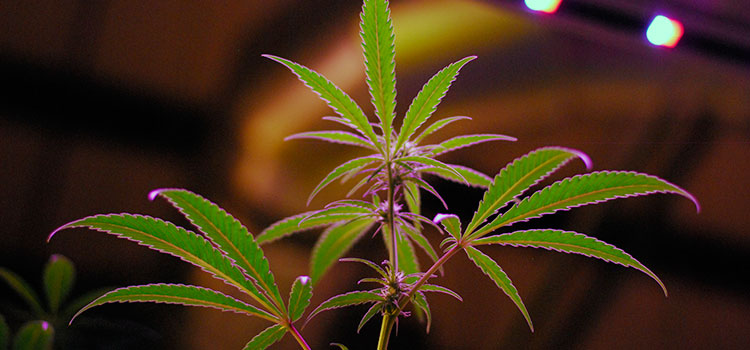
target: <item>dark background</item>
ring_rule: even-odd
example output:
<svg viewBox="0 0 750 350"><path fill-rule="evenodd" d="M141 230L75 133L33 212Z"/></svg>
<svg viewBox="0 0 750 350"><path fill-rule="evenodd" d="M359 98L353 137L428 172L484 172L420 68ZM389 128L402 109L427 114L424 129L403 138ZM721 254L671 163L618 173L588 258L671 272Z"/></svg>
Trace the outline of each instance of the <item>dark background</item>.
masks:
<svg viewBox="0 0 750 350"><path fill-rule="evenodd" d="M663 195L624 200L576 210L533 223L533 227L556 227L584 232L624 249L662 278L671 294L666 299L655 282L635 270L577 256L519 248L487 248L514 281L536 325L533 335L511 301L461 255L449 263L440 282L463 295L463 304L441 294L430 298L434 319L430 335L414 320L402 321L392 347L422 349L575 348L750 348L750 304L746 263L750 253L750 186L746 185L750 156L750 2L729 0L565 1L556 15L541 15L525 11L520 1L401 1L392 3L397 38L398 112L402 114L423 83L438 69L467 55L480 56L464 69L435 116L468 115L474 121L456 123L432 140L461 133L501 133L517 137L519 142L487 144L446 155L442 160L468 165L492 175L513 159L543 145L577 147L591 156L596 169L635 170L660 176L692 192L703 205L698 215L687 199ZM199 284L219 289L226 287L176 259L121 240L85 230L64 231L47 245L48 232L72 220L97 213L134 212L185 222L164 201L148 202L148 191L162 187L183 187L201 193L236 215L255 233L278 219L309 209L303 201L327 171L357 151L344 147L305 141L282 142L284 137L295 132L332 127L319 118L333 113L283 67L260 56L266 52L296 60L327 75L370 112L357 36L359 1L309 0L150 1L128 0L5 0L0 7L0 265L15 271L39 288L42 266L53 252L70 257L80 270L75 295L97 287L162 282ZM266 325L261 321L211 310L140 304L103 306L88 313L126 324L134 342L149 349L238 349ZM373 347L379 328L375 320L357 336L355 329L364 308L324 313L302 332L314 348L325 348L330 341L344 343L355 349ZM306 273L309 253L317 234L310 232L264 248L282 290L287 290L296 276ZM651 46L644 39L645 26L658 10L682 19L686 34L675 50ZM342 264L336 266L315 290L313 305L349 288L368 271ZM468 221L482 192L436 180L452 210ZM379 240L364 240L351 254L378 260L384 258ZM330 186L309 207L315 209L345 193L343 187ZM22 303L3 285L0 289L0 312ZM586 171L580 163L562 169L560 176ZM424 211L431 216L443 209L429 201ZM117 334L89 331L91 339ZM295 348L289 336L277 348ZM436 245L441 239L435 232L428 234Z"/></svg>

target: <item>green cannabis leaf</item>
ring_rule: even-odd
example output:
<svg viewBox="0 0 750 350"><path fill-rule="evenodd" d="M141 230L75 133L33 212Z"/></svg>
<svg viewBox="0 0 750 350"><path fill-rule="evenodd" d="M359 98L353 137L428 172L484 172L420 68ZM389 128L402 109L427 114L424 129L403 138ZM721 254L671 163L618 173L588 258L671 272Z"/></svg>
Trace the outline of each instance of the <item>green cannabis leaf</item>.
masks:
<svg viewBox="0 0 750 350"><path fill-rule="evenodd" d="M198 234L163 220L142 215L122 214L96 215L71 222L52 232L50 239L61 230L79 227L86 227L132 241L157 251L177 257L200 268L220 280L234 287L254 300L260 306L257 307L208 288L177 284L152 284L119 288L103 295L80 309L73 318L92 307L115 302L150 302L214 308L261 318L274 324L250 341L247 346L252 349L264 348L276 342L287 332L291 332L303 349L310 349L292 323L300 318L309 303L312 287L307 277L299 278L292 287L288 305L282 299L272 273L261 249L253 237L239 221L215 204L196 194L182 189L161 189L150 192L149 198L164 197L184 215L198 230Z"/></svg>
<svg viewBox="0 0 750 350"><path fill-rule="evenodd" d="M491 244L541 248L562 252L579 254L638 269L653 278L662 288L665 296L669 293L660 279L652 272L628 254L616 247L591 237L575 232L548 229L546 230L531 230L519 231L482 238L474 241L473 246Z"/></svg>
<svg viewBox="0 0 750 350"><path fill-rule="evenodd" d="M176 284L149 284L151 285L133 286L116 289L103 295L81 309L74 315L73 319L90 308L108 303L139 302L148 302L185 305L186 306L196 306L212 308L258 317L274 322L278 319L274 315L219 292L206 288L197 286Z"/></svg>
<svg viewBox="0 0 750 350"><path fill-rule="evenodd" d="M534 327L528 312L517 290L500 266L493 260L490 257L473 247L470 246L465 248L466 254L486 275L490 277L495 284L506 294L507 294L520 310L527 322L530 329L533 333Z"/></svg>

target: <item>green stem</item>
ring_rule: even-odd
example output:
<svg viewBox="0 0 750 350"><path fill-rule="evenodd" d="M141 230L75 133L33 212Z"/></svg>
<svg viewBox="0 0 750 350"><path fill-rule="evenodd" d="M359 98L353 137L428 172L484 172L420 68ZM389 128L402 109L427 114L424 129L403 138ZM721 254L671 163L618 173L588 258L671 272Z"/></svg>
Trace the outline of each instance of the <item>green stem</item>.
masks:
<svg viewBox="0 0 750 350"><path fill-rule="evenodd" d="M383 316L377 349L378 350L387 350L390 336L391 332L397 316L391 313L387 313Z"/></svg>
<svg viewBox="0 0 750 350"><path fill-rule="evenodd" d="M394 312L385 314L382 321L378 345L378 350L387 350L388 343L393 326L397 318L419 288L426 283L429 278L443 265L452 257L461 250L463 249L463 244L457 244L438 259L422 276L412 288L407 295L399 299L398 304L398 309Z"/></svg>
<svg viewBox="0 0 750 350"><path fill-rule="evenodd" d="M309 346L296 328L291 324L290 323L288 327L290 331L290 332L297 341L303 350L311 350L310 346Z"/></svg>
<svg viewBox="0 0 750 350"><path fill-rule="evenodd" d="M392 278L398 271L398 257L397 234L395 227L394 214L395 198L395 185L393 177L392 168L390 162L386 164L387 168L388 186L387 201L388 199L388 229L391 235L391 270Z"/></svg>
<svg viewBox="0 0 750 350"><path fill-rule="evenodd" d="M457 244L449 250L436 261L421 277L412 287L408 294L400 299L398 303L398 309L396 314L400 314L400 313L405 307L409 302L416 291L423 285L424 285L431 276L454 255L459 251L463 249L463 245Z"/></svg>

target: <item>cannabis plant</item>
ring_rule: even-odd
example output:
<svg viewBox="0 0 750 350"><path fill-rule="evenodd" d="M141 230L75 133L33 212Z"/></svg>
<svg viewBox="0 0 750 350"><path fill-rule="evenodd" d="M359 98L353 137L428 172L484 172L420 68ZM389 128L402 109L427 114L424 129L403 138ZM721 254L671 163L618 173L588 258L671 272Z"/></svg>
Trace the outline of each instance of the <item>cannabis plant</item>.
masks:
<svg viewBox="0 0 750 350"><path fill-rule="evenodd" d="M366 156L354 158L336 167L313 189L308 202L326 186L339 179L353 182L348 197L317 209L278 221L254 237L239 221L213 203L192 192L179 189L153 190L149 198L163 197L191 222L198 233L157 218L128 214L97 215L74 221L53 232L74 227L86 227L128 239L155 250L179 257L243 292L248 298L240 300L204 287L176 284L155 284L126 287L107 293L78 312L111 302L157 302L217 308L267 320L270 326L248 342L245 349L264 349L290 333L304 350L309 348L298 327L316 284L336 261L362 263L375 272L359 281L375 287L332 296L307 314L306 323L322 312L352 305L369 304L358 328L376 316L382 320L377 349L386 349L396 321L415 313L424 318L429 329L431 317L428 293L444 293L461 300L456 292L434 283L438 271L456 254L464 254L514 302L533 331L532 321L516 288L498 263L479 249L489 245L506 245L539 248L584 255L636 269L653 278L667 295L666 287L653 272L622 250L582 233L553 229L511 230L511 225L572 208L627 197L659 193L676 193L698 203L684 189L651 175L624 171L597 171L560 180L533 192L528 191L571 160L580 159L590 170L591 162L582 151L561 147L543 147L513 160L493 178L469 168L437 160L442 154L487 141L515 141L512 137L496 134L463 135L435 143L426 142L435 131L467 117L452 117L431 121L431 117L461 69L476 57L470 56L457 61L437 72L414 98L403 118L397 119L394 34L387 0L364 0L360 24L367 83L376 118L371 118L344 92L317 72L287 59L270 55L264 56L285 66L333 109L337 116L323 118L341 125L337 130L311 131L293 135L287 139L313 139L359 147L370 152ZM260 246L313 227L325 229L312 250L309 275L296 278L287 299L283 298ZM421 214L422 193L428 193L447 206L436 189L427 181L431 175L486 189L471 219L465 225L456 214L444 213L430 219ZM389 259L382 264L345 255L362 237L380 236ZM446 235L437 249L424 234L427 225ZM418 261L414 248L422 249L431 260L424 271Z"/></svg>

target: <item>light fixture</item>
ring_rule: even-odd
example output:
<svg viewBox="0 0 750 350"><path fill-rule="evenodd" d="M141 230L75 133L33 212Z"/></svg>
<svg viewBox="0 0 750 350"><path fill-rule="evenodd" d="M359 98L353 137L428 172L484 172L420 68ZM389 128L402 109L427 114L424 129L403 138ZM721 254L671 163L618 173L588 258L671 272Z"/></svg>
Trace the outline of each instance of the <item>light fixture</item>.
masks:
<svg viewBox="0 0 750 350"><path fill-rule="evenodd" d="M654 45L667 47L671 48L675 47L682 36L684 32L683 26L679 21L657 14L651 22L646 32L646 36L649 42Z"/></svg>
<svg viewBox="0 0 750 350"><path fill-rule="evenodd" d="M546 13L550 14L555 12L559 7L562 1L563 0L524 0L526 6L530 9L534 11Z"/></svg>

